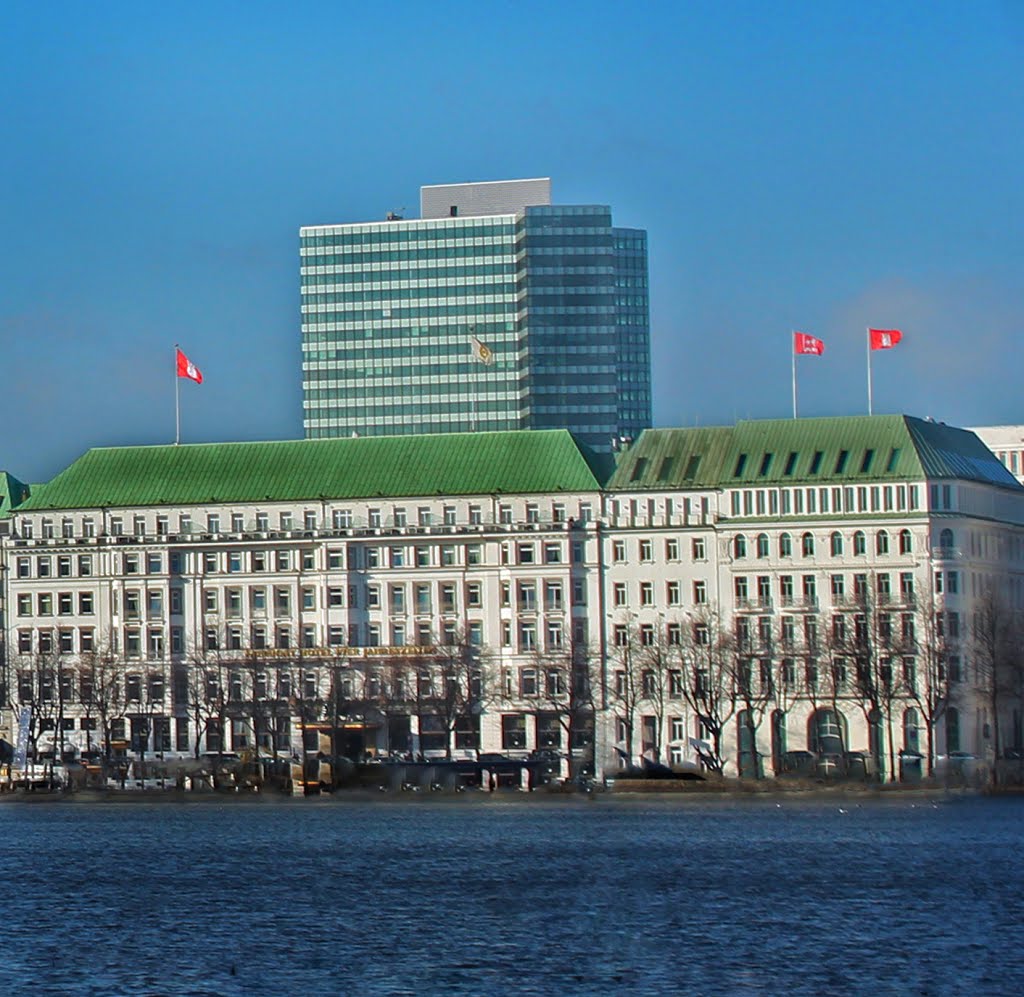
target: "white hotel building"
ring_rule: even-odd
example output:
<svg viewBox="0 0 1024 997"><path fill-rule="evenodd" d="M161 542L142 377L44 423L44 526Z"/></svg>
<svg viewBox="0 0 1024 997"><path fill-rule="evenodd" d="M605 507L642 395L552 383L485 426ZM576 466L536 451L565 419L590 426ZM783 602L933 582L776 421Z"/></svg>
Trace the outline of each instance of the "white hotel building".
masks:
<svg viewBox="0 0 1024 997"><path fill-rule="evenodd" d="M997 426L973 427L969 431L975 433L1009 470L1020 483L1024 484L1024 425L995 425Z"/></svg>
<svg viewBox="0 0 1024 997"><path fill-rule="evenodd" d="M337 755L443 758L558 756L563 774L583 762L608 775L628 764L702 762L734 776L859 767L895 777L914 756L969 754L990 762L1022 748L1020 698L991 694L991 670L1016 666L1000 645L987 656L977 637L986 618L1015 621L1024 605L1024 490L972 433L909 417L878 416L742 422L733 427L647 431L613 460L593 456L562 430L94 449L31 493L7 474L0 510L0 571L3 618L0 735L12 742L26 708L36 751L144 750L170 759L226 750L288 759L310 748L309 729L327 733Z"/></svg>

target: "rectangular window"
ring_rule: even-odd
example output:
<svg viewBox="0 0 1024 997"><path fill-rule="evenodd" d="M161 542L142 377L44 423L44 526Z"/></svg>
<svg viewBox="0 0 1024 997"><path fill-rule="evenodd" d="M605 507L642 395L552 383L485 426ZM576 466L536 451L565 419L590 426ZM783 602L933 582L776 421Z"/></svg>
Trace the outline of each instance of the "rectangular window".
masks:
<svg viewBox="0 0 1024 997"><path fill-rule="evenodd" d="M526 717L522 714L504 714L502 718L502 750L526 749Z"/></svg>
<svg viewBox="0 0 1024 997"><path fill-rule="evenodd" d="M521 653L528 653L537 650L536 629L536 624L532 622L521 621L519 628L519 648Z"/></svg>
<svg viewBox="0 0 1024 997"><path fill-rule="evenodd" d="M290 615L290 590L285 587L277 587L274 592L274 600L275 616L282 617Z"/></svg>
<svg viewBox="0 0 1024 997"><path fill-rule="evenodd" d="M431 588L429 584L419 584L415 586L415 609L418 614L428 614L432 611Z"/></svg>

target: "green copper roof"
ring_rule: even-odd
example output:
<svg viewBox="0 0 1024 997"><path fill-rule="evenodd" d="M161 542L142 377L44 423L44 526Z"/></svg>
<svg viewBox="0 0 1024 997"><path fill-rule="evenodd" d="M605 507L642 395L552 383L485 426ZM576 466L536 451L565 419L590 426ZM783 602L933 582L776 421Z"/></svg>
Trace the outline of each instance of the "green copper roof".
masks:
<svg viewBox="0 0 1024 997"><path fill-rule="evenodd" d="M442 495L515 494L567 491L594 491L600 488L595 460L564 430L353 438L299 441L104 448L90 450L44 486L36 488L21 508L27 510L215 503Z"/></svg>
<svg viewBox="0 0 1024 997"><path fill-rule="evenodd" d="M0 516L7 514L26 499L30 491L29 486L21 482L8 472L0 471Z"/></svg>
<svg viewBox="0 0 1024 997"><path fill-rule="evenodd" d="M445 495L530 494L571 491L721 488L934 479L971 480L1018 490L1016 479L972 432L906 416L859 416L816 419L740 421L735 427L645 430L614 464L585 450L564 430L450 434L297 441L92 449L48 483L30 488L0 471L0 516L14 508L28 510Z"/></svg>
<svg viewBox="0 0 1024 997"><path fill-rule="evenodd" d="M1018 489L1017 481L972 432L906 416L885 415L809 419L739 421L735 427L645 430L634 444L621 455L607 486L612 489L688 488L860 482L930 478L959 478Z"/></svg>

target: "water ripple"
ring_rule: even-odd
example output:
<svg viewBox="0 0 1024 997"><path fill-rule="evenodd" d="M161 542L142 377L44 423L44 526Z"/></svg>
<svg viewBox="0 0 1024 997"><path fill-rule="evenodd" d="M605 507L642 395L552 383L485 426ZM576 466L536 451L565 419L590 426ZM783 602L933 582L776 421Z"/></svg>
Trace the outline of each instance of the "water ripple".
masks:
<svg viewBox="0 0 1024 997"><path fill-rule="evenodd" d="M1017 919L1024 879L1023 800L974 800L921 806L884 801L845 805L823 802L498 799L481 800L305 801L182 805L118 804L0 806L0 867L6 886L0 992L12 994L161 995L359 994L368 997L523 995L943 994L1024 992L1024 956Z"/></svg>

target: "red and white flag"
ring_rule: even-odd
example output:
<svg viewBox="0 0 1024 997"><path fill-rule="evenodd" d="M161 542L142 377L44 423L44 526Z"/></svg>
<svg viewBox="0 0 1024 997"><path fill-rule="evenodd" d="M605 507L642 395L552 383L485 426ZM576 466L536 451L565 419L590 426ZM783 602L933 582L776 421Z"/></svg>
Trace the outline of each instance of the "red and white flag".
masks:
<svg viewBox="0 0 1024 997"><path fill-rule="evenodd" d="M826 346L823 341L811 335L800 332L794 332L794 354L799 355L822 355Z"/></svg>
<svg viewBox="0 0 1024 997"><path fill-rule="evenodd" d="M199 369L181 350L176 348L176 354L177 376L180 378L187 378L192 380L198 384L202 384L203 378L202 374Z"/></svg>
<svg viewBox="0 0 1024 997"><path fill-rule="evenodd" d="M901 331L893 329L888 330L876 329L869 329L870 345L870 350L881 350L890 349L896 346L901 341L902 337Z"/></svg>

